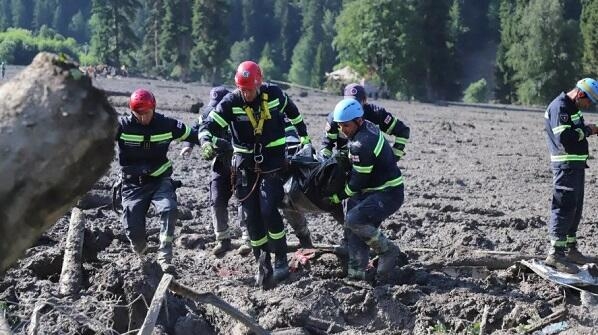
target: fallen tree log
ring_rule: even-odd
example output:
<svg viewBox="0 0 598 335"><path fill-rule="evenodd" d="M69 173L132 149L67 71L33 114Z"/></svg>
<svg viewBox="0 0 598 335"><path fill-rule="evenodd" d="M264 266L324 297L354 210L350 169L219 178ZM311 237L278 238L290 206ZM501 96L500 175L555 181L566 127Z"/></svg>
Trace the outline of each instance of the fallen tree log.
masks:
<svg viewBox="0 0 598 335"><path fill-rule="evenodd" d="M85 222L85 218L83 213L79 208L75 207L72 210L66 242L62 268L59 284L59 293L63 295L68 295L77 294L81 288L82 256L82 251L84 238Z"/></svg>
<svg viewBox="0 0 598 335"><path fill-rule="evenodd" d="M114 155L114 140L117 127L115 111L102 91L92 86L91 79L83 74L74 63L49 53L39 53L31 64L11 80L0 87L0 151L2 155L0 162L0 172L3 181L0 185L0 275L4 272L39 235L58 220L107 170Z"/></svg>
<svg viewBox="0 0 598 335"><path fill-rule="evenodd" d="M173 279L173 276L170 274L164 274L155 292L151 303L145 318L142 326L138 332L138 335L151 335L155 326L161 307L169 286Z"/></svg>

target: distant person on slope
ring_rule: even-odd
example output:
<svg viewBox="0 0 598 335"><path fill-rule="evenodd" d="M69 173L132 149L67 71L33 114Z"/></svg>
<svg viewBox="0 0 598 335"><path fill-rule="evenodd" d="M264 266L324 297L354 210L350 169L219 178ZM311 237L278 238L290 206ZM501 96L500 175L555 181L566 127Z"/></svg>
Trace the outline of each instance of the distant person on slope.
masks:
<svg viewBox="0 0 598 335"><path fill-rule="evenodd" d="M395 136L394 144L392 146L393 152L397 161L403 157L405 153L405 145L407 144L410 134L410 128L401 121L388 112L382 107L368 102L364 86L354 83L346 86L344 90L344 97L357 100L361 105L364 112L363 119L370 121L379 127L384 133ZM329 158L333 153L334 147L338 151L346 151L347 138L339 130L339 126L333 119L332 111L328 116L324 137L322 143L322 148L319 155L324 158Z"/></svg>
<svg viewBox="0 0 598 335"><path fill-rule="evenodd" d="M400 254L399 248L385 237L379 228L382 222L400 208L404 199L403 177L399 168L396 163L395 156L391 147L378 127L369 121L363 119L364 112L360 103L353 99L342 99L335 107L333 114L333 121L337 123L341 131L348 140L347 146L352 167L347 183L343 191L330 197L330 203L339 203L346 198L345 227L348 231L348 248L349 253L348 278L362 280L369 280L374 279L367 270L370 247L379 257L377 271L377 275L383 280L387 279L396 265Z"/></svg>
<svg viewBox="0 0 598 335"><path fill-rule="evenodd" d="M171 177L172 171L172 163L167 157L167 152L170 144L173 140L190 142L199 144L198 133L179 121L155 112L156 102L154 95L149 91L142 89L137 89L131 95L129 105L132 114L120 118L117 139L119 151L118 155L122 173L122 204L123 208L122 223L133 249L137 254L142 255L146 253L146 213L152 203L155 207L161 219L160 244L157 257L158 263L164 272L173 272L174 268L171 262L175 224L177 219L177 199L175 191L176 186Z"/></svg>
<svg viewBox="0 0 598 335"><path fill-rule="evenodd" d="M577 82L576 86L567 93L563 92L550 103L545 112L545 129L553 174L553 194L550 219L548 224L550 240L552 247L544 263L564 272L577 273L578 269L573 263L584 264L590 261L587 257L580 253L577 247L577 232L582 214L584 195L584 183L586 163L588 156L588 137L598 133L598 128L593 124L585 124L582 111L594 106L598 101L598 82L590 78L586 78Z"/></svg>

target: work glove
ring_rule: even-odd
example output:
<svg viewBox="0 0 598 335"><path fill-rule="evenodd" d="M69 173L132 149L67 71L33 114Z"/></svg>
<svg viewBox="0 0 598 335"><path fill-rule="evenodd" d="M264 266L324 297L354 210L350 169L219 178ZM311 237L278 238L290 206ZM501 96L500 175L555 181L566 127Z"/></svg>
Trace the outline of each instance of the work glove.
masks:
<svg viewBox="0 0 598 335"><path fill-rule="evenodd" d="M201 154L202 158L206 160L210 160L214 158L217 154L215 146L210 142L204 142L201 146Z"/></svg>
<svg viewBox="0 0 598 335"><path fill-rule="evenodd" d="M395 142L392 147L395 158L396 161L398 162L405 154L404 149L405 145L404 144Z"/></svg>
<svg viewBox="0 0 598 335"><path fill-rule="evenodd" d="M339 204L341 201L338 196L337 194L333 194L333 195L327 198L330 204L336 205L334 204Z"/></svg>
<svg viewBox="0 0 598 335"><path fill-rule="evenodd" d="M332 156L332 152L330 149L326 148L322 148L319 152L317 156L318 161L322 162L328 159Z"/></svg>

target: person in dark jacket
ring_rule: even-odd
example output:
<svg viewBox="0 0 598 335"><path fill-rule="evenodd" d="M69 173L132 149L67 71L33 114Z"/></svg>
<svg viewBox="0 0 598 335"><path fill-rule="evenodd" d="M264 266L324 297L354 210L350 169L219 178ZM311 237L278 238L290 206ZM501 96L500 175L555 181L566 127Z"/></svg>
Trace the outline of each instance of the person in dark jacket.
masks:
<svg viewBox="0 0 598 335"><path fill-rule="evenodd" d="M146 213L152 203L155 207L161 219L160 242L157 258L158 263L164 272L171 272L175 269L171 263L172 257L172 245L177 214L177 199L175 191L175 184L171 176L173 171L171 162L167 157L167 152L170 144L173 140L190 142L199 144L198 133L183 123L155 112L156 102L154 95L150 91L143 89L137 89L131 95L129 105L132 114L120 118L117 134L118 152L119 163L121 167L122 191L122 223L134 251L140 255L144 255L146 251L146 237L145 233Z"/></svg>
<svg viewBox="0 0 598 335"><path fill-rule="evenodd" d="M410 134L410 128L397 118L391 114L382 107L368 102L364 86L354 83L346 86L344 90L344 97L357 100L361 105L364 112L363 119L370 121L379 127L384 133L395 137L392 147L396 161L400 160L405 155L405 147L408 141ZM332 111L327 117L325 133L322 142L322 148L319 153L322 158L328 158L333 154L333 150L342 151L346 151L347 138L339 130L339 126L333 119Z"/></svg>
<svg viewBox="0 0 598 335"><path fill-rule="evenodd" d="M550 219L548 224L551 249L544 263L562 271L575 274L578 270L574 263L583 265L589 261L588 257L581 254L577 247L577 232L582 214L584 195L584 184L586 164L588 156L588 137L597 133L598 129L594 124L585 123L582 111L594 106L598 101L598 82L590 78L586 78L577 82L576 86L567 93L563 92L550 103L545 112L545 129L553 174L553 194Z"/></svg>
<svg viewBox="0 0 598 335"><path fill-rule="evenodd" d="M330 203L339 203L346 198L345 228L348 232L349 262L348 267L348 274L349 278L361 280L369 280L373 279L367 269L370 248L379 256L376 275L383 280L390 275L397 263L400 252L399 248L385 237L379 228L382 222L400 208L404 200L403 176L397 164L391 147L386 140L378 127L369 121L363 119L364 112L360 103L354 99L345 99L336 104L333 114L334 121L338 123L341 132L347 137L349 156L352 166L349 178L343 191L330 197Z"/></svg>
<svg viewBox="0 0 598 335"><path fill-rule="evenodd" d="M231 130L233 150L232 168L236 196L241 202L254 255L259 264L256 278L262 285L272 279L279 281L285 279L289 273L287 253L286 233L279 210L284 196L282 174L286 160L285 114L296 128L302 145L310 143L305 123L298 109L288 95L275 85L263 83L261 69L254 61L244 61L238 67L235 76L236 90L226 95L214 110L210 111L206 124L207 134L201 137L203 158L210 158L217 150L212 135L227 127ZM275 253L274 269L272 270L270 251Z"/></svg>

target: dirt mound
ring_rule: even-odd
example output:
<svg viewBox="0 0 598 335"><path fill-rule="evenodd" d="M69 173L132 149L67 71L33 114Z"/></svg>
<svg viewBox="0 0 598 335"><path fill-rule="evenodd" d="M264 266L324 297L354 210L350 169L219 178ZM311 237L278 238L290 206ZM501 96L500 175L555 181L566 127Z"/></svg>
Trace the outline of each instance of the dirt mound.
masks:
<svg viewBox="0 0 598 335"><path fill-rule="evenodd" d="M355 334L477 334L483 325L486 334L508 334L523 332L564 307L565 334L591 334L598 325L598 309L582 302L579 292L551 284L521 267L510 267L519 256L542 256L548 249L546 226L551 190L551 176L543 131L543 115L536 112L513 112L461 107L447 107L382 100L377 102L409 124L412 134L401 166L406 182L406 200L402 208L382 225L384 232L407 253L410 263L397 270L394 283L377 285L345 280L338 256L324 253L270 291L254 287L255 260L230 252L219 259L208 252L214 242L208 197L209 163L201 160L196 149L189 158L178 157L181 144L172 144L170 156L174 164L175 178L183 181L183 186L177 190L182 217L176 228L175 264L177 268L177 281L200 292L212 292L254 319L267 330L290 334L319 334L332 333ZM59 297L57 288L68 225L68 215L58 221L0 280L0 306L12 330L22 334L35 325L39 333L125 333L140 328L161 275L156 263L141 264L128 245L118 217L107 202L108 189L119 171L114 161L111 168L80 205L87 219L84 247L83 289L77 297ZM168 293L154 334L244 334L248 330L221 310ZM147 87L155 93L160 111L191 124L198 115L186 112L192 104L207 97L210 88L191 84L172 83L128 77L117 79L95 78L94 84L112 91L130 92L139 87ZM313 93L303 97L291 89L291 95L303 113L311 136L316 145L324 132L325 116L334 106L339 97ZM331 217L326 215L307 215L315 244L336 244L343 233ZM598 209L587 205L579 234L581 250L587 253L598 251L597 225ZM587 174L586 205L597 201L595 162L590 159ZM148 219L149 242L156 249L159 223L154 213ZM230 201L230 222L237 222L236 201ZM115 108L121 113L128 113L120 101ZM235 237L240 238L241 229L234 225ZM588 121L597 122L598 116L586 115ZM289 241L296 242L295 237L289 233Z"/></svg>

